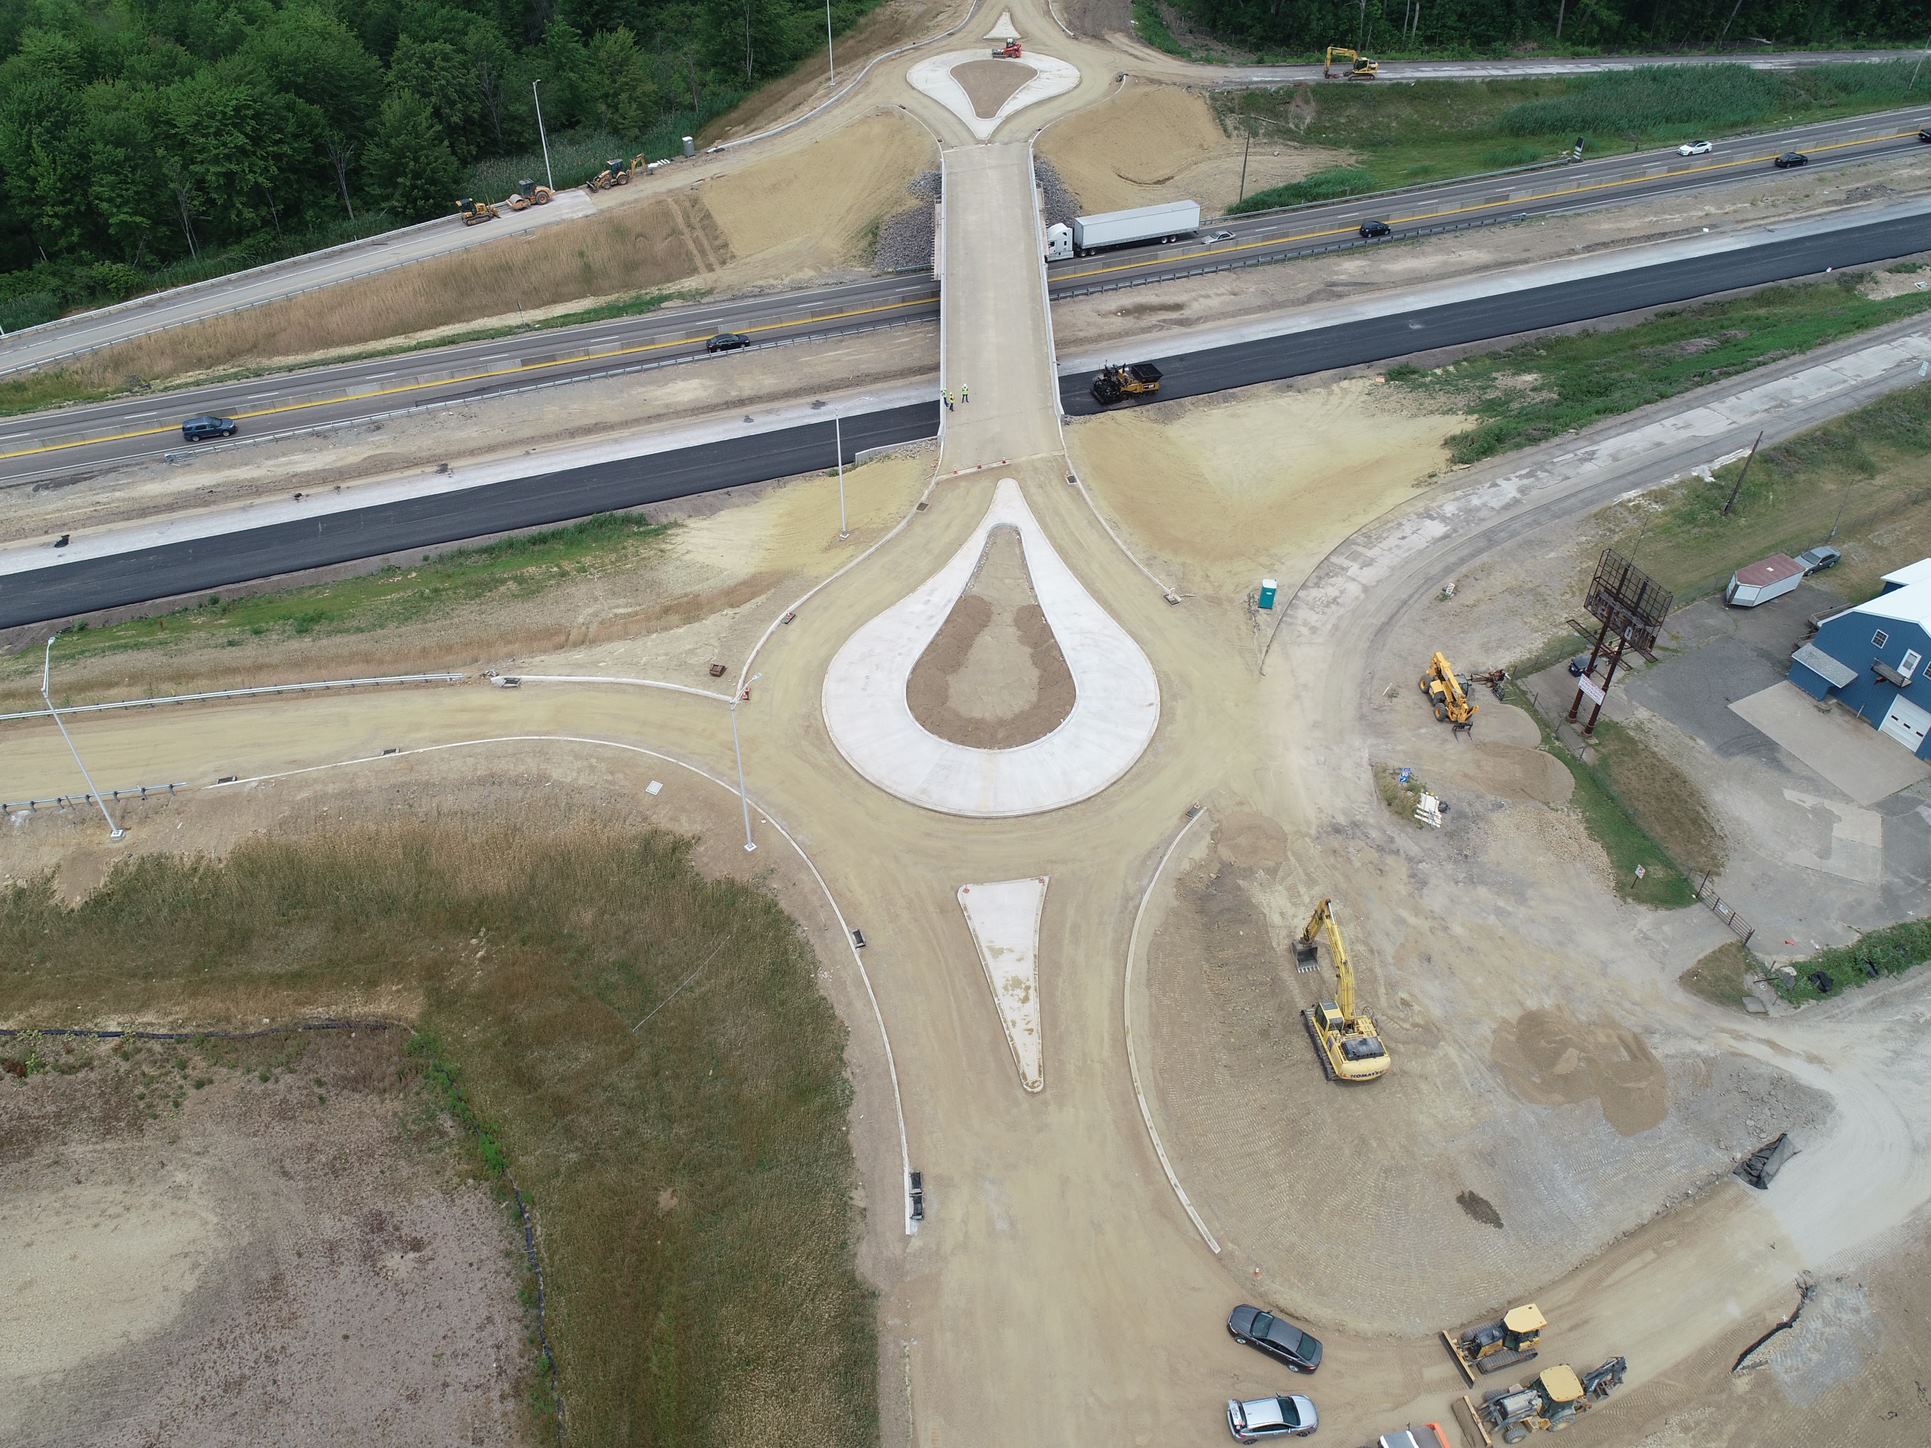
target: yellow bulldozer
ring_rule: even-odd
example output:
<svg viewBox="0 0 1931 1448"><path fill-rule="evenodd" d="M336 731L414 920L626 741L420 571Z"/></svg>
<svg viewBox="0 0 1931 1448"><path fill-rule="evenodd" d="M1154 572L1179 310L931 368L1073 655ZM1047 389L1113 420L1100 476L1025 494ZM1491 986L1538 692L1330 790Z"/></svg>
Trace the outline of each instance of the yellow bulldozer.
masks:
<svg viewBox="0 0 1931 1448"><path fill-rule="evenodd" d="M499 217L498 207L487 201L480 201L474 198L462 198L457 202L458 214L466 227Z"/></svg>
<svg viewBox="0 0 1931 1448"><path fill-rule="evenodd" d="M518 181L516 190L507 200L512 211L520 212L534 206L547 205L553 198L553 192L549 187L538 184L533 178L525 178Z"/></svg>
<svg viewBox="0 0 1931 1448"><path fill-rule="evenodd" d="M1568 1365L1553 1366L1530 1382L1488 1392L1478 1404L1467 1394L1457 1400L1458 1415L1464 1417L1464 1426L1484 1448L1491 1448L1498 1441L1506 1445L1519 1444L1536 1431L1559 1431L1598 1404L1623 1383L1627 1370L1626 1359L1617 1356L1585 1375L1579 1375Z"/></svg>
<svg viewBox="0 0 1931 1448"><path fill-rule="evenodd" d="M1324 67L1324 78L1371 79L1378 77L1378 62L1363 56L1355 50L1332 46L1327 49ZM1334 62L1338 59L1350 61L1352 66L1346 73L1337 74L1334 68Z"/></svg>
<svg viewBox="0 0 1931 1448"><path fill-rule="evenodd" d="M1419 686L1432 705L1437 719L1448 722L1460 729L1472 728L1474 716L1479 712L1479 706L1469 699L1449 660L1441 651L1432 655L1428 672L1421 676Z"/></svg>
<svg viewBox="0 0 1931 1448"><path fill-rule="evenodd" d="M1534 1303L1509 1308L1500 1319L1469 1328L1459 1333L1442 1332L1441 1337L1471 1387L1479 1374L1486 1375L1536 1358L1542 1330L1547 1326L1546 1319Z"/></svg>
<svg viewBox="0 0 1931 1448"><path fill-rule="evenodd" d="M592 195L600 191L628 185L631 178L631 162L620 157L608 159L604 170L586 184L585 191Z"/></svg>
<svg viewBox="0 0 1931 1448"><path fill-rule="evenodd" d="M1313 968L1318 962L1320 934L1326 935L1337 976L1337 996L1303 1012L1304 1022L1328 1080L1352 1084L1375 1080L1387 1073L1392 1063L1371 1018L1357 1007L1354 973L1329 899L1322 899L1294 946L1300 968Z"/></svg>

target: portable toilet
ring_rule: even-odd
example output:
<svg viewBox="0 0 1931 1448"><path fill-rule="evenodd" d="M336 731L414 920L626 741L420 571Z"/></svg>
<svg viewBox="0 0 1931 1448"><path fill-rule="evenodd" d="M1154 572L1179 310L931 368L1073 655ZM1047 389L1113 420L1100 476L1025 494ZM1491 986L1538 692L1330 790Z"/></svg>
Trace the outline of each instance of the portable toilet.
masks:
<svg viewBox="0 0 1931 1448"><path fill-rule="evenodd" d="M694 137L687 135L682 138L683 155L687 158L694 157L695 153Z"/></svg>
<svg viewBox="0 0 1931 1448"><path fill-rule="evenodd" d="M1793 591L1804 577L1804 567L1786 554L1776 554L1738 570L1729 581L1724 594L1724 603L1738 607L1753 607Z"/></svg>
<svg viewBox="0 0 1931 1448"><path fill-rule="evenodd" d="M1276 580L1269 578L1261 579L1258 603L1260 610L1271 610L1275 605L1278 589L1278 584Z"/></svg>

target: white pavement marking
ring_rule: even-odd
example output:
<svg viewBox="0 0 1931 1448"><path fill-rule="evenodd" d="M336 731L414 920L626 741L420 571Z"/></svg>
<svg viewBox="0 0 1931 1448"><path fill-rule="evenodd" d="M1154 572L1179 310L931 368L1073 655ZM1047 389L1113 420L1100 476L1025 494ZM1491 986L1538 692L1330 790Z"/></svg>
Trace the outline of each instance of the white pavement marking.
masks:
<svg viewBox="0 0 1931 1448"><path fill-rule="evenodd" d="M1019 33L1013 25L1009 9L1001 12L999 18L985 33L984 38L988 40L1010 40L1019 38Z"/></svg>
<svg viewBox="0 0 1931 1448"><path fill-rule="evenodd" d="M569 743L611 748L643 755L690 771L734 796L739 793L729 782L686 760L641 746L592 736L539 734L487 737L398 750L395 754L360 757L207 785L206 789L233 788L361 764L375 764L420 754L498 744ZM900 1085L893 1051L876 993L862 959L852 941L850 925L818 867L786 827L759 807L759 816L787 842L814 877L839 926L873 1012L880 1036L894 1101L901 1155L901 1193L904 1232L908 1237L917 1231L911 1216L909 1192L910 1168L909 1143Z"/></svg>
<svg viewBox="0 0 1931 1448"><path fill-rule="evenodd" d="M989 118L980 117L966 91L952 73L957 66L989 58L985 50L949 52L920 61L906 73L910 85L938 101L962 121L979 141L987 141L1008 117L1037 102L1072 90L1079 82L1079 70L1063 60L1035 53L1010 64L1029 67L1034 74Z"/></svg>
<svg viewBox="0 0 1931 1448"><path fill-rule="evenodd" d="M960 886L957 896L973 939L1024 1089L1034 1094L1043 1088L1042 1064L1043 1042L1038 964L1039 928L1049 877L1040 877Z"/></svg>
<svg viewBox="0 0 1931 1448"><path fill-rule="evenodd" d="M1180 1182L1160 1138L1143 1088L1137 1056L1132 1016L1134 967L1148 903L1169 862L1195 824L1205 811L1194 814L1177 833L1156 867L1137 906L1129 939L1123 976L1122 1013L1126 1050L1133 1091L1146 1132L1170 1187L1205 1244L1218 1256L1221 1247L1200 1216Z"/></svg>
<svg viewBox="0 0 1931 1448"><path fill-rule="evenodd" d="M1001 479L987 512L950 561L919 588L857 629L835 655L825 675L821 711L839 753L867 780L899 798L938 812L975 817L1009 817L1046 812L1090 798L1122 777L1143 754L1159 722L1159 684L1145 652L1083 587L1047 539L1014 479ZM969 584L991 529L1003 523L1018 528L1036 595L1075 683L1073 711L1048 735L1018 747L993 751L956 744L928 732L913 715L906 695L908 677Z"/></svg>

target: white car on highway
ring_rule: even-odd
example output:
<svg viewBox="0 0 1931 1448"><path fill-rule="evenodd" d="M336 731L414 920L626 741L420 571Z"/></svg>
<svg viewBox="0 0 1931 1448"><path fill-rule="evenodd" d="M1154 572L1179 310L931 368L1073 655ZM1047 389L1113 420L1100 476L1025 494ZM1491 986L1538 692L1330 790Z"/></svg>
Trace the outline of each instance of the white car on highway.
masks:
<svg viewBox="0 0 1931 1448"><path fill-rule="evenodd" d="M1677 149L1679 155L1686 157L1707 154L1713 150L1713 144L1706 140L1682 143Z"/></svg>

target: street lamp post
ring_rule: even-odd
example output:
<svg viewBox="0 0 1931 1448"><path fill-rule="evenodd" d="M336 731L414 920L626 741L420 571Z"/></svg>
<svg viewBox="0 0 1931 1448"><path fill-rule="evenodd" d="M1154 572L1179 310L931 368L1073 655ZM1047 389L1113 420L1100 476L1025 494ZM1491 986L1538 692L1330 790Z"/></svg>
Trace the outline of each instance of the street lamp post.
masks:
<svg viewBox="0 0 1931 1448"><path fill-rule="evenodd" d="M545 162L546 182L553 194L555 186L549 151L547 145L547 135L544 125L538 88L541 83L541 79L533 80L532 87L540 138Z"/></svg>
<svg viewBox="0 0 1931 1448"><path fill-rule="evenodd" d="M50 685L51 651L57 632L47 640L44 657L42 695L48 709L70 750L90 791L110 828L110 839L118 842L126 833L117 825L108 809L107 803L89 773L51 698Z"/></svg>
<svg viewBox="0 0 1931 1448"><path fill-rule="evenodd" d="M761 673L753 676L732 700L729 707L745 835L744 851L753 853L758 847L752 837L751 821L748 796L737 715L738 706L750 684L756 683L762 677Z"/></svg>
<svg viewBox="0 0 1931 1448"><path fill-rule="evenodd" d="M835 439L835 449L837 465L840 521L839 538L843 540L848 538L848 533L842 452L842 418L835 415L834 419Z"/></svg>

